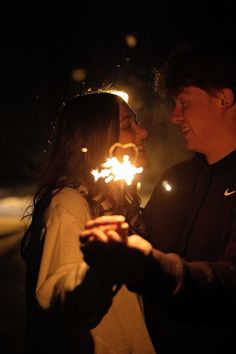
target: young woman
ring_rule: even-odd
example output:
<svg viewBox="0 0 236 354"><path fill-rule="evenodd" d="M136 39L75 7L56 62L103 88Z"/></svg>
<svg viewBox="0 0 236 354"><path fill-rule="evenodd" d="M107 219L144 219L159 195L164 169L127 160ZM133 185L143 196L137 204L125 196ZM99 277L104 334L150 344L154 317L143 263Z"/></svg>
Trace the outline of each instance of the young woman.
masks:
<svg viewBox="0 0 236 354"><path fill-rule="evenodd" d="M131 187L124 196L117 182L106 184L101 178L96 183L91 173L92 169L99 167L107 158L110 146L116 142L127 143L135 143L139 149L138 165L145 165L145 153L141 144L147 135L147 131L137 123L135 112L118 96L110 93L98 92L74 97L63 106L56 125L56 133L52 151L46 167L42 174L39 187L35 196L31 223L24 236L22 243L22 253L27 265L26 282L26 353L95 353L99 354L116 353L150 354L154 352L144 322L142 312L138 298L123 287L118 291L106 279L102 273L96 272L84 262L80 246L79 235L89 220L100 215L123 214L131 224L137 223L140 206L140 202L135 189Z"/></svg>

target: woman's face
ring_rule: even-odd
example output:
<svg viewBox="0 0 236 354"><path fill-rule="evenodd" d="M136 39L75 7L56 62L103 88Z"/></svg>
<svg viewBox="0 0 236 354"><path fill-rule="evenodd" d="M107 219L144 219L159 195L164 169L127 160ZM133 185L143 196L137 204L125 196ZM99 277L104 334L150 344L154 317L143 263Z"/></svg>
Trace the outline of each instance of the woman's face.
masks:
<svg viewBox="0 0 236 354"><path fill-rule="evenodd" d="M147 163L146 151L145 151L143 146L143 142L146 138L148 134L147 130L143 127L140 124L137 120L136 114L131 109L125 102L119 102L120 128L119 141L121 144L125 144L132 143L136 145L139 151L137 161L135 165L145 167ZM125 149L117 149L117 155L120 156L126 154L130 155L131 160L134 156L134 150L131 148Z"/></svg>

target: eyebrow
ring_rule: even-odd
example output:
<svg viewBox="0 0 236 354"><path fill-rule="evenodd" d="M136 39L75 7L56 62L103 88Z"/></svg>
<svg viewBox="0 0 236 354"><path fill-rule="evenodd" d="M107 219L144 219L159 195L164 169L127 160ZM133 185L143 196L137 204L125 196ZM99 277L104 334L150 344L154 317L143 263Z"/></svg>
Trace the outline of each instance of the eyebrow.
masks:
<svg viewBox="0 0 236 354"><path fill-rule="evenodd" d="M190 94L188 92L184 91L180 91L174 98L174 100L181 99L183 95L185 97L186 95L186 98L190 97Z"/></svg>

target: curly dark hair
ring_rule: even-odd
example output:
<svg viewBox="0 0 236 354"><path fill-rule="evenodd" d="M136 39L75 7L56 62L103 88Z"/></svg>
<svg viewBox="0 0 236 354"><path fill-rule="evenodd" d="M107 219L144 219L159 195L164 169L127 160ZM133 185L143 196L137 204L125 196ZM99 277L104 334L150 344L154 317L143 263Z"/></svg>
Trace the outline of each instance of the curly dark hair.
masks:
<svg viewBox="0 0 236 354"><path fill-rule="evenodd" d="M154 88L160 100L164 100L177 95L179 91L185 87L194 86L205 90L208 92L214 92L214 90L225 88L230 88L236 95L236 58L234 44L231 40L203 40L192 43L188 43L178 44L175 50L169 56L161 68L155 70Z"/></svg>

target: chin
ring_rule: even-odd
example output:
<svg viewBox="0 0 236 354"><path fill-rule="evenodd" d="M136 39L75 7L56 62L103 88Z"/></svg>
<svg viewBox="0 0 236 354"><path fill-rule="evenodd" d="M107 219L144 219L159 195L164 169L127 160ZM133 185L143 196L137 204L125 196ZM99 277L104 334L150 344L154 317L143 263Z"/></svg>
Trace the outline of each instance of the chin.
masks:
<svg viewBox="0 0 236 354"><path fill-rule="evenodd" d="M195 148L193 143L190 142L192 141L187 141L186 139L185 143L186 149L190 151L195 151Z"/></svg>
<svg viewBox="0 0 236 354"><path fill-rule="evenodd" d="M149 161L145 153L141 152L140 151L137 161L136 166L139 167L147 167L149 163Z"/></svg>

